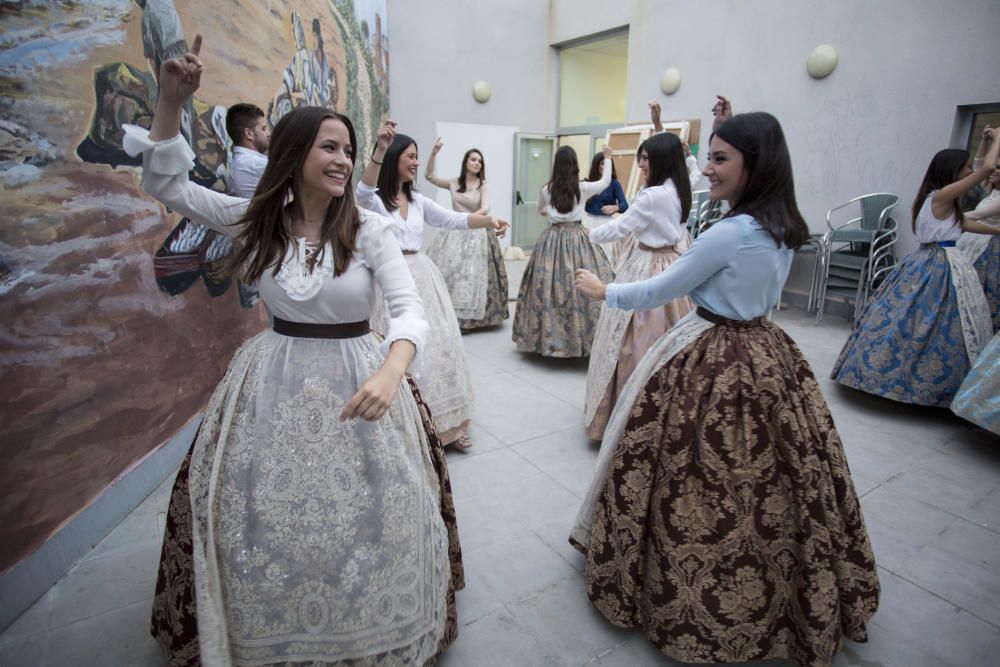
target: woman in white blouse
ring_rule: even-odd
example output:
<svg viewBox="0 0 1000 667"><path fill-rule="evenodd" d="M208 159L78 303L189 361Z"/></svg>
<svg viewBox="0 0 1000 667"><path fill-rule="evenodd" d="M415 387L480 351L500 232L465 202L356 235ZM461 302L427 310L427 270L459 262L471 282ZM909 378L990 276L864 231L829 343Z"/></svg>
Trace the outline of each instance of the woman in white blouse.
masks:
<svg viewBox="0 0 1000 667"><path fill-rule="evenodd" d="M611 281L613 272L603 249L591 242L582 223L586 200L608 188L612 177L611 148L605 145L603 175L599 181L581 181L576 153L570 146L563 146L558 149L554 158L551 180L540 190L538 212L547 217L549 224L539 237L523 274L513 324L513 339L519 351L561 358L585 357L590 354L601 306L590 301L574 289L575 269L582 268L597 273L604 281Z"/></svg>
<svg viewBox="0 0 1000 667"><path fill-rule="evenodd" d="M499 325L509 318L508 297L508 280L502 252L496 235L487 230L470 233L441 229L436 235L427 251L427 255L439 268L447 285L462 331L466 331ZM436 156L443 144L439 137L432 150L425 169L425 178L434 185L449 190L453 210L488 215L491 205L491 196L483 154L476 148L469 149L463 157L458 178L444 178L435 174Z"/></svg>
<svg viewBox="0 0 1000 667"><path fill-rule="evenodd" d="M685 224L691 207L692 197L682 142L674 134L660 133L644 141L637 150L637 164L644 178L644 187L622 215L590 231L590 241L603 244L631 236L636 240L617 264L615 282L626 283L644 280L660 273L672 264L691 243ZM603 305L588 369L585 410L587 436L600 441L619 393L645 352L692 308L689 300L683 296L659 307L644 311L628 311Z"/></svg>
<svg viewBox="0 0 1000 667"><path fill-rule="evenodd" d="M409 136L396 134L394 121L386 120L379 131L377 145L357 187L357 200L361 206L393 220L393 228L423 303L430 330L424 354L424 373L418 384L429 406L442 441L463 448L471 446L467 432L473 408L473 388L457 319L445 282L438 267L420 251L424 224L451 230L493 229L502 236L508 226L507 222L488 215L447 210L413 189L419 164L417 144ZM373 315L372 324L379 331L386 331L387 314L382 308Z"/></svg>
<svg viewBox="0 0 1000 667"><path fill-rule="evenodd" d="M162 63L157 108L150 131L125 125L124 147L131 155L143 154L143 187L170 208L235 240L239 249L231 266L258 287L275 324L240 347L208 404L195 443L176 480L169 511L153 612L153 633L171 655L171 664L286 664L290 663L421 664L437 655L456 635L453 590L462 585L460 556L443 450L418 396L403 377L419 365L427 329L419 298L387 219L356 208L349 185L354 165L355 134L349 118L318 106L291 110L274 128L269 162L253 200L219 194L188 181L194 155L179 133L181 109L200 85L199 35L188 54ZM376 283L389 302L391 321L384 343L368 331Z"/></svg>

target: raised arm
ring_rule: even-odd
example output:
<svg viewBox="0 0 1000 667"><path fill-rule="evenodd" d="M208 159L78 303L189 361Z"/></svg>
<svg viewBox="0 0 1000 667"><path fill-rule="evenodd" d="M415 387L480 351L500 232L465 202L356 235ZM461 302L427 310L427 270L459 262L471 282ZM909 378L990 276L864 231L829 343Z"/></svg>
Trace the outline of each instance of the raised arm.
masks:
<svg viewBox="0 0 1000 667"><path fill-rule="evenodd" d="M991 142L981 165L967 176L938 190L932 198L932 211L936 218L942 219L950 215L954 209L956 200L979 183L988 177L1000 155L1000 142L997 138L998 129L992 128L983 134L989 137Z"/></svg>
<svg viewBox="0 0 1000 667"><path fill-rule="evenodd" d="M725 97L717 94L715 103L712 109L713 119L713 132L715 132L721 124L733 117L732 107L730 101Z"/></svg>
<svg viewBox="0 0 1000 667"><path fill-rule="evenodd" d="M984 128L981 137L972 165L973 170L977 170L982 164L986 153L987 147L990 142L988 134L992 128L988 123Z"/></svg>
<svg viewBox="0 0 1000 667"><path fill-rule="evenodd" d="M663 126L661 120L661 106L658 101L649 101L649 108L651 121L655 132L658 133L663 131Z"/></svg>
<svg viewBox="0 0 1000 667"><path fill-rule="evenodd" d="M435 175L436 155L444 144L439 136L432 149L425 168L425 178L434 185L446 189L450 189L451 183L449 179L442 178Z"/></svg>
<svg viewBox="0 0 1000 667"><path fill-rule="evenodd" d="M689 293L727 265L739 249L744 233L741 225L735 222L723 221L713 226L698 237L690 248L663 272L647 280L632 283L603 285L594 274L583 269L577 269L576 285L578 289L590 298L605 300L610 307L628 310L647 310L661 306Z"/></svg>
<svg viewBox="0 0 1000 667"><path fill-rule="evenodd" d="M123 149L130 155L143 155L143 187L151 195L172 209L225 235L236 236L240 230L233 223L240 219L245 211L249 200L220 193L190 182L188 173L194 166L194 154L188 144L180 134L181 109L199 87L203 66L198 54L202 43L201 35L197 35L189 52L180 57L166 60L161 64L157 104L150 131L134 125L124 125Z"/></svg>
<svg viewBox="0 0 1000 667"><path fill-rule="evenodd" d="M604 191L610 185L613 173L613 169L611 159L614 151L607 144L603 148L604 159L603 166L603 172L600 180L591 182L585 181L581 181L579 185L581 193L581 200L585 201L591 197Z"/></svg>
<svg viewBox="0 0 1000 667"><path fill-rule="evenodd" d="M649 187L639 193L634 200L632 206L620 216L595 228L590 231L590 241L597 243L605 243L623 238L630 234L640 232L653 222L653 195ZM678 200L678 207L677 216L679 217L680 209Z"/></svg>
<svg viewBox="0 0 1000 667"><path fill-rule="evenodd" d="M377 133L376 145L362 175L361 182L372 188L376 188L382 162L388 148L391 144L395 136L397 123L390 119L384 120Z"/></svg>

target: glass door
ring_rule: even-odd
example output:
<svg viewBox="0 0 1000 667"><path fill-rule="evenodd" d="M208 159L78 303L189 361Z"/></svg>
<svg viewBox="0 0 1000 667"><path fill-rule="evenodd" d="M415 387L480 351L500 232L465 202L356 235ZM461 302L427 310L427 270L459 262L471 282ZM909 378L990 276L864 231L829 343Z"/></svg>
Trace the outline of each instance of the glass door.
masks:
<svg viewBox="0 0 1000 667"><path fill-rule="evenodd" d="M529 253L547 224L546 218L538 213L537 207L540 188L549 180L554 156L557 146L557 139L556 135L517 133L515 137L515 188L513 226L513 243Z"/></svg>

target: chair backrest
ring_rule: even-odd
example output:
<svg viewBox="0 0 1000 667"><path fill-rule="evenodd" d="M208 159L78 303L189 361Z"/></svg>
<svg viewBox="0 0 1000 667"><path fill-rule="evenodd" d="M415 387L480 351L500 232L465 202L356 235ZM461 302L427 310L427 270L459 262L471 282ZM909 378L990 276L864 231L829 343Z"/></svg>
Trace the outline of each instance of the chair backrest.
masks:
<svg viewBox="0 0 1000 667"><path fill-rule="evenodd" d="M898 201L898 196L887 193L875 193L862 196L858 200L861 210L860 228L866 230L879 231L883 229L890 212Z"/></svg>

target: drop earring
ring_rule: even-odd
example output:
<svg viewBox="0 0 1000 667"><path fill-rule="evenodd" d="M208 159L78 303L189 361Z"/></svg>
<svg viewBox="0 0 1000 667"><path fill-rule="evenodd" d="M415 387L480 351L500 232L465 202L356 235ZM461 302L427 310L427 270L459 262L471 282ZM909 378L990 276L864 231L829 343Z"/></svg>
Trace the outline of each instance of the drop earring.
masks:
<svg viewBox="0 0 1000 667"><path fill-rule="evenodd" d="M294 202L294 193L291 179L289 179L284 200L284 207L286 208Z"/></svg>

